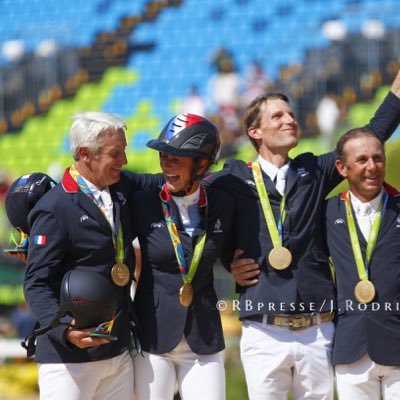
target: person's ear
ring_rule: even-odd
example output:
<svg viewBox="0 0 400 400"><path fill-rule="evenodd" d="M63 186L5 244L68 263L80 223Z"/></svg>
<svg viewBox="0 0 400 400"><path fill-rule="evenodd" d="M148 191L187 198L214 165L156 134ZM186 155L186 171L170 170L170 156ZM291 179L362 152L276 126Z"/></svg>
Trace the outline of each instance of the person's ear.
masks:
<svg viewBox="0 0 400 400"><path fill-rule="evenodd" d="M199 175L203 175L207 170L209 163L210 163L209 160L205 159L201 159L201 160L197 174Z"/></svg>
<svg viewBox="0 0 400 400"><path fill-rule="evenodd" d="M87 162L89 160L90 152L89 148L87 147L82 147L84 146L80 147L79 146L78 151L79 159Z"/></svg>
<svg viewBox="0 0 400 400"><path fill-rule="evenodd" d="M257 140L261 140L262 138L261 130L257 128L253 127L249 127L247 130L247 135L253 139Z"/></svg>
<svg viewBox="0 0 400 400"><path fill-rule="evenodd" d="M348 174L347 171L347 167L342 161L342 160L337 159L335 163L337 169L339 173L342 177L347 178Z"/></svg>

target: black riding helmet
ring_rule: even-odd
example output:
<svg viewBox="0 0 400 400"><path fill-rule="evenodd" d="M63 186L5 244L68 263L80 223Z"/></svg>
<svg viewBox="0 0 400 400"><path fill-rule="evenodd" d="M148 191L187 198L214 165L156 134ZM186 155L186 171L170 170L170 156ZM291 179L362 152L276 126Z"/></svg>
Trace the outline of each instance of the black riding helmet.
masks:
<svg viewBox="0 0 400 400"><path fill-rule="evenodd" d="M215 125L211 122L203 117L192 114L180 114L173 117L162 130L158 138L150 141L146 144L149 148L178 156L185 156L199 158L207 158L212 164L218 161L220 146L219 132Z"/></svg>
<svg viewBox="0 0 400 400"><path fill-rule="evenodd" d="M219 132L215 125L205 118L194 114L179 114L172 118L163 129L157 139L152 140L147 143L148 147L155 150L180 157L194 157L194 163L190 183L186 189L180 192L175 192L174 196L184 196L193 186L194 182L200 180L204 175L212 163L217 163L220 152L220 145ZM208 160L208 164L202 175L198 173L202 159Z"/></svg>
<svg viewBox="0 0 400 400"><path fill-rule="evenodd" d="M40 336L50 330L64 324L59 320L66 315L70 316L75 320L74 327L82 329L95 327L105 322L111 321L116 315L118 306L116 288L109 279L99 273L81 268L77 268L67 272L64 276L60 288L60 299L59 310L50 325L35 330L31 336L32 337Z"/></svg>
<svg viewBox="0 0 400 400"><path fill-rule="evenodd" d="M89 328L114 319L117 309L117 301L116 288L109 279L99 273L83 269L75 269L67 272L63 278L60 290L60 316L69 315L73 317L77 328Z"/></svg>
<svg viewBox="0 0 400 400"><path fill-rule="evenodd" d="M39 172L21 176L12 183L6 195L5 206L7 216L12 226L19 228L25 233L29 235L28 214L40 198L49 190L57 184L52 178L45 174Z"/></svg>

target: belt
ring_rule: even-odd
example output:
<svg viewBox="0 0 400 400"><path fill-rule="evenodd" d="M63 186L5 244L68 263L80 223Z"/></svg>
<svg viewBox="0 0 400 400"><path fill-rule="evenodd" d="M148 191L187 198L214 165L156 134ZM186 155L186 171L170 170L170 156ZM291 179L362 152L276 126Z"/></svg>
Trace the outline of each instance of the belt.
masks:
<svg viewBox="0 0 400 400"><path fill-rule="evenodd" d="M334 319L335 314L330 312L323 312L325 313L301 314L259 314L246 317L244 319L261 323L263 324L279 326L280 327L285 327L292 331L299 331L312 326L331 321Z"/></svg>

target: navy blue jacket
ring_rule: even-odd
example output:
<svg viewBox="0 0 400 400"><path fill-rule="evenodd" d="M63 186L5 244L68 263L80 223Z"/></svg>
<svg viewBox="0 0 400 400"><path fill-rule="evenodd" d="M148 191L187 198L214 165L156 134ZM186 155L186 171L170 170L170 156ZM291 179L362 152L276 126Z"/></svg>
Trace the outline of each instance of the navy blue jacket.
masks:
<svg viewBox="0 0 400 400"><path fill-rule="evenodd" d="M340 196L330 199L326 206L326 227L327 241L335 268L338 302L338 317L334 344L333 357L334 364L347 364L358 361L366 352L373 361L380 364L400 366L400 214L400 198L397 193L397 197L390 196L382 218L375 249L369 268L369 276L376 289L376 298L366 306L359 304L354 295L354 289L359 280L357 269L351 245L344 202ZM361 249L364 259L367 244L356 222L357 231Z"/></svg>
<svg viewBox="0 0 400 400"><path fill-rule="evenodd" d="M93 270L111 279L110 271L115 262L115 253L110 225L96 205L78 187L66 170L62 182L42 197L29 215L31 234L24 285L25 297L42 328L51 323L59 308L59 290L62 279L66 272L78 267ZM130 338L128 307L128 295L129 285L121 288L114 285L118 296L119 312L111 333L119 339L108 344L84 349L80 349L66 340L66 325L51 330L46 334L38 337L35 357L35 361L43 363L68 363L93 361L114 357L127 348ZM121 220L123 233L125 262L129 267L133 277L134 267L134 254L132 248L132 236L129 224L130 219L127 200L128 194L133 190L143 189L149 185L156 185L161 180L159 176L154 177L123 172L120 182L109 187L114 205L114 219L117 225ZM41 236L47 242L43 245L35 245L35 236ZM71 317L64 318L64 322L71 322Z"/></svg>
<svg viewBox="0 0 400 400"><path fill-rule="evenodd" d="M219 312L216 305L217 298L213 285L213 266L222 252L226 253L226 258L231 258L234 247L230 241L233 218L233 202L228 194L214 189L207 190L208 212L203 218L201 224L190 237L183 229L178 209L172 199L169 200L173 219L177 227L185 256L189 266L193 255L194 245L199 235L205 230L207 235L203 253L192 283L194 290L193 303L188 307L182 306L179 301L179 291L183 283L173 247L162 209L159 189L134 193L133 198L133 217L142 252L142 270L135 298L135 307L138 317L143 350L158 354L169 352L175 348L184 335L192 351L199 354L209 354L221 351L224 347L224 340Z"/></svg>
<svg viewBox="0 0 400 400"><path fill-rule="evenodd" d="M287 217L283 225L283 244L292 252L293 260L290 267L281 271L275 270L269 265L267 257L273 247L255 185L251 168L242 161L228 161L221 172L211 175L207 181L209 185L223 189L232 195L236 203L235 228L237 248L244 249L243 258L248 257L254 258L261 268L258 285L239 288L240 293L239 314L241 318L263 313L302 313L331 311L334 307L335 289L332 280L323 238L323 203L326 196L343 180L335 168L336 153L334 151L317 157L310 153L304 153L291 160L287 176L285 192ZM400 99L390 92L371 121L369 126L383 139L387 139L400 122ZM263 177L276 221L278 219L281 196L268 176L263 173ZM225 260L225 265L228 269L230 260Z"/></svg>

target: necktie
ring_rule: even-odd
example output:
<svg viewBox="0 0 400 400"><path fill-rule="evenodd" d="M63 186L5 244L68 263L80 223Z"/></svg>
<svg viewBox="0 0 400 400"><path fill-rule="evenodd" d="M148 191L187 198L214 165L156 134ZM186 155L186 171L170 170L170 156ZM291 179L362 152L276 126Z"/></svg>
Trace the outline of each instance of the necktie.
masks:
<svg viewBox="0 0 400 400"><path fill-rule="evenodd" d="M113 203L110 194L105 191L100 191L99 194L99 200L100 206L103 210L107 219L113 229L114 226L113 215Z"/></svg>
<svg viewBox="0 0 400 400"><path fill-rule="evenodd" d="M372 211L371 207L369 203L363 203L359 205L358 220L358 224L363 235L366 241L368 241L370 233L371 227L371 211Z"/></svg>
<svg viewBox="0 0 400 400"><path fill-rule="evenodd" d="M283 196L285 188L286 180L285 171L281 169L279 169L277 174L276 177L276 188L279 193Z"/></svg>

